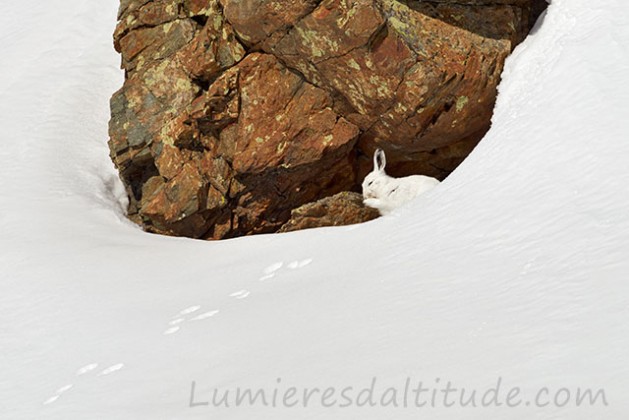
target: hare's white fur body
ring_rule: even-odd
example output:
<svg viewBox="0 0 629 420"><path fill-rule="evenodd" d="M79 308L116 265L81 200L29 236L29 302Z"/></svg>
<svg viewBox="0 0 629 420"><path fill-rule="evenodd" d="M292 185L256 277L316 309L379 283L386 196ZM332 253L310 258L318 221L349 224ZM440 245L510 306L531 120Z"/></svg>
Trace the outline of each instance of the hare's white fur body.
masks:
<svg viewBox="0 0 629 420"><path fill-rule="evenodd" d="M399 178L395 178L386 174L385 170L386 162L386 158L384 153L381 149L377 149L374 154L374 169L365 178L362 184L363 197L363 201L366 206L377 209L381 215L387 215L395 209L409 202L419 195L437 186L441 182L436 179L431 177L420 175L415 175Z"/></svg>

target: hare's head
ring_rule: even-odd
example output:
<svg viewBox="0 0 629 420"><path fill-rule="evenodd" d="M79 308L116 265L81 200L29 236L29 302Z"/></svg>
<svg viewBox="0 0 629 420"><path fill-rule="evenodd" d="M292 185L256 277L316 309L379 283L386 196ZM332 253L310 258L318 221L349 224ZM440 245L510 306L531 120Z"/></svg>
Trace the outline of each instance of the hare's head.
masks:
<svg viewBox="0 0 629 420"><path fill-rule="evenodd" d="M363 198L378 198L389 182L389 177L385 174L386 158L383 149L377 149L374 154L374 168L365 178L362 184Z"/></svg>

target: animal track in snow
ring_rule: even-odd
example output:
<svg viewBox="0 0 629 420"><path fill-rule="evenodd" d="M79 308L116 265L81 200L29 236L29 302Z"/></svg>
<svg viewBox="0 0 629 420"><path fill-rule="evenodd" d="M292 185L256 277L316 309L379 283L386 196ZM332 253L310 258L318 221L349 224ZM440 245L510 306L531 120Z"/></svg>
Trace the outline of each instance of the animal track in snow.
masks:
<svg viewBox="0 0 629 420"><path fill-rule="evenodd" d="M73 387L72 383L67 385L60 388L56 391L57 394L61 394L67 391Z"/></svg>
<svg viewBox="0 0 629 420"><path fill-rule="evenodd" d="M83 375L91 371L92 371L98 367L98 363L92 363L82 367L77 371L76 375L79 376Z"/></svg>
<svg viewBox="0 0 629 420"><path fill-rule="evenodd" d="M312 263L313 259L311 257L310 259L306 259L299 261L295 261L291 262L288 266L288 268L293 269L302 268Z"/></svg>
<svg viewBox="0 0 629 420"><path fill-rule="evenodd" d="M50 404L58 400L62 394L69 390L73 387L73 384L68 384L58 389L53 396L47 399L43 404L46 405Z"/></svg>
<svg viewBox="0 0 629 420"><path fill-rule="evenodd" d="M263 271L263 276L259 278L259 281L265 281L273 278L279 273L281 268L284 266L284 262L278 262L266 267ZM286 268L293 270L304 267L312 263L313 259L309 258L310 259L299 260L295 260L287 264Z"/></svg>
<svg viewBox="0 0 629 420"><path fill-rule="evenodd" d="M298 268L301 268L306 266L312 263L313 261L313 259L311 258L307 259L306 259L299 262Z"/></svg>
<svg viewBox="0 0 629 420"><path fill-rule="evenodd" d="M176 315L175 314L168 323L168 327L164 332L163 330L163 335L171 335L181 330L181 329L185 321L198 321L202 320L207 319L217 314L219 310L206 311L191 318L187 318L186 316L194 313L201 309L201 305L195 305L189 307L182 310Z"/></svg>
<svg viewBox="0 0 629 420"><path fill-rule="evenodd" d="M198 321L208 319L219 313L219 310L206 311L190 318L187 316L201 310L201 305L193 305L181 310L177 315L174 315L168 323L168 327L163 331L163 335L171 335L178 332L186 321ZM285 261L279 261L269 265L263 269L263 274L258 281L265 281L273 278L279 273L285 265ZM306 259L292 261L285 266L291 270L302 268L312 263L313 259L310 258ZM228 296L237 299L244 299L250 296L251 292L247 289L243 289L230 294Z"/></svg>
<svg viewBox="0 0 629 420"><path fill-rule="evenodd" d="M196 316L190 319L193 321L196 321L206 319L211 317L219 313L219 310L215 310L207 312Z"/></svg>
<svg viewBox="0 0 629 420"><path fill-rule="evenodd" d="M264 273L265 275L269 275L276 272L277 271L282 267L284 263L282 261L271 264L264 269Z"/></svg>
<svg viewBox="0 0 629 420"><path fill-rule="evenodd" d="M249 296L250 295L250 291L244 289L239 291L238 291L231 294L228 296L238 299L243 299Z"/></svg>
<svg viewBox="0 0 629 420"><path fill-rule="evenodd" d="M52 396L43 402L43 405L47 405L51 404L55 402L65 393L74 387L74 384L68 384L59 388L58 388ZM97 363L90 363L79 368L76 372L76 376L83 376L89 373L94 371L100 365ZM105 376L120 370L124 367L124 363L118 363L107 368L101 371L97 376Z"/></svg>
<svg viewBox="0 0 629 420"><path fill-rule="evenodd" d="M179 331L180 330L180 326L174 326L167 329L163 332L163 335L170 335L175 333Z"/></svg>
<svg viewBox="0 0 629 420"><path fill-rule="evenodd" d="M56 401L60 396L58 394L51 397L45 401L44 402L43 404L46 405L50 404Z"/></svg>
<svg viewBox="0 0 629 420"><path fill-rule="evenodd" d="M202 307L199 305L194 305L196 306L191 306L180 311L179 314L180 315L187 315L197 311Z"/></svg>
<svg viewBox="0 0 629 420"><path fill-rule="evenodd" d="M124 364L123 363L119 363L114 365L113 365L105 369L101 372L100 372L98 376L103 376L108 375L114 372L121 370L124 366Z"/></svg>

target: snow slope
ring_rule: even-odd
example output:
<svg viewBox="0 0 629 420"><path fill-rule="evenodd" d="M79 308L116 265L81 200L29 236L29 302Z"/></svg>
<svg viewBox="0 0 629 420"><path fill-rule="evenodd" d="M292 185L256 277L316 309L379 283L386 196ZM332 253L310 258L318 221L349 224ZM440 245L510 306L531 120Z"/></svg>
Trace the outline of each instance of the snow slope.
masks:
<svg viewBox="0 0 629 420"><path fill-rule="evenodd" d="M108 98L123 82L111 43L117 2L89 0L26 0L10 5L0 17L2 60L0 64L0 363L0 419L412 419L624 419L629 411L629 282L629 165L629 122L629 4L624 0L554 0L541 24L507 63L492 130L469 158L440 187L392 215L364 225L249 238L213 243L145 234L123 218L124 194L107 155ZM304 406L189 407L193 380L195 384L194 404L210 400L212 390L257 387L283 395L290 388L368 388L376 377L376 395L391 386L401 390L407 377L436 389L451 381L453 387L482 391L495 386L500 378L503 406L475 407L438 403L421 407L324 407L321 401ZM558 408L568 391L572 398L579 387L604 390L607 404L577 407L573 400ZM521 403L515 408L504 405L504 392L519 386ZM541 407L537 395L551 403Z"/></svg>

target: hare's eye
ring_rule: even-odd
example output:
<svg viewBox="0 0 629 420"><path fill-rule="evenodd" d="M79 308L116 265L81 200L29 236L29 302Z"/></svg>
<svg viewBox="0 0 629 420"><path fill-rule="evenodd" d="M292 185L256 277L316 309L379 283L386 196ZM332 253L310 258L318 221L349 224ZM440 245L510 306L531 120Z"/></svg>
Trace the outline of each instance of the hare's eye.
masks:
<svg viewBox="0 0 629 420"><path fill-rule="evenodd" d="M370 181L368 184L368 186L371 186L373 183L373 181Z"/></svg>

